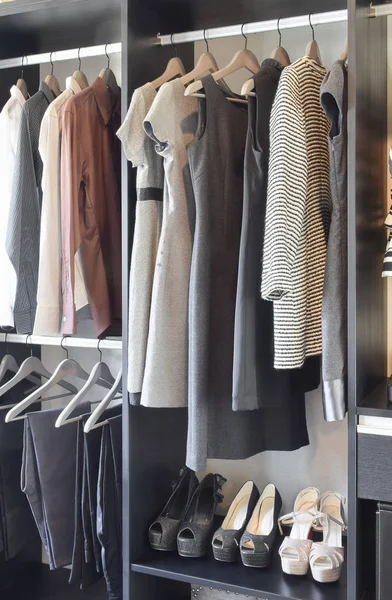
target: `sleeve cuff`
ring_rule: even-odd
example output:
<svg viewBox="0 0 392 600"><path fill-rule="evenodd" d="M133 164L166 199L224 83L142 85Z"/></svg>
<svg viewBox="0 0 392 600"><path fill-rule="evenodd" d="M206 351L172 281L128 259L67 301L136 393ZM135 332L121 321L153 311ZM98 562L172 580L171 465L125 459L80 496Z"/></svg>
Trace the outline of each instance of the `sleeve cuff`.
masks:
<svg viewBox="0 0 392 600"><path fill-rule="evenodd" d="M58 336L60 332L61 327L60 326L61 314L60 307L52 306L38 305L36 315L33 334L35 335Z"/></svg>
<svg viewBox="0 0 392 600"><path fill-rule="evenodd" d="M275 302L278 302L291 292L292 287L291 284L291 278L289 273L280 272L273 275L274 274L263 277L261 288L261 295L264 300Z"/></svg>
<svg viewBox="0 0 392 600"><path fill-rule="evenodd" d="M76 308L74 303L73 303L63 305L63 310L61 326L61 333L65 335L71 335L76 333Z"/></svg>

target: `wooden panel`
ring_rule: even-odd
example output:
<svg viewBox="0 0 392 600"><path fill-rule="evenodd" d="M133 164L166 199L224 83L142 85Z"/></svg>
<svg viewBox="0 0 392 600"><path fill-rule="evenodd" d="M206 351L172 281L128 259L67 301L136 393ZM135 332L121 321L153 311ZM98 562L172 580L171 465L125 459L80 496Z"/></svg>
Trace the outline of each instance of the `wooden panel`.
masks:
<svg viewBox="0 0 392 600"><path fill-rule="evenodd" d="M303 0L295 2L291 0L244 0L240 2L233 0L229 2L225 0L196 0L171 0L163 2L159 0L139 0L135 4L136 14L140 5L144 4L143 18L138 20L140 31L147 33L170 33L256 21L289 17L311 13L336 10L346 8L347 4L345 0Z"/></svg>
<svg viewBox="0 0 392 600"><path fill-rule="evenodd" d="M177 582L172 582L153 577L146 577L130 572L130 563L143 553L148 543L148 526L160 511L168 497L171 481L178 476L178 472L185 460L187 414L184 409L159 410L131 407L125 400L123 411L123 513L124 517L123 554L124 565L123 580L123 600L155 600L185 598L190 596L189 586ZM152 32L157 33L161 26L160 13L151 13L147 2L136 0L123 0L122 13L122 41L123 45L122 68L122 109L124 118L134 89L155 78L163 72L168 60L173 56L173 48L155 46ZM136 197L135 173L123 155L122 170L122 208L123 226L122 231L123 253L122 258L123 282L123 389L126 390L127 372L127 346L128 332L127 328L128 286ZM193 65L193 43L181 49L180 54L186 68L191 69ZM143 32L140 24L149 21L149 33Z"/></svg>
<svg viewBox="0 0 392 600"><path fill-rule="evenodd" d="M361 517L365 505L357 500L357 458L356 407L361 404L368 393L386 376L386 322L384 285L381 277L385 240L383 229L383 220L385 211L387 152L386 138L387 134L386 42L387 38L386 19L369 19L367 15L369 4L366 0L349 0L349 83L348 214L349 327L348 344L349 443L348 524L349 531L347 560L348 574L348 600L359 600L366 586L365 550L369 540L365 535Z"/></svg>
<svg viewBox="0 0 392 600"><path fill-rule="evenodd" d="M37 4L25 3L21 6L6 5L0 8L0 58L10 57L71 48L82 46L88 46L119 41L121 34L120 0L72 0L72 2L56 0L50 3L46 2Z"/></svg>
<svg viewBox="0 0 392 600"><path fill-rule="evenodd" d="M0 102L0 110L9 98L10 94L9 91L13 84L14 86L21 73L21 68L13 68L11 69L6 69L1 71ZM39 65L29 66L24 68L24 76L30 95L34 94L38 89L39 83Z"/></svg>

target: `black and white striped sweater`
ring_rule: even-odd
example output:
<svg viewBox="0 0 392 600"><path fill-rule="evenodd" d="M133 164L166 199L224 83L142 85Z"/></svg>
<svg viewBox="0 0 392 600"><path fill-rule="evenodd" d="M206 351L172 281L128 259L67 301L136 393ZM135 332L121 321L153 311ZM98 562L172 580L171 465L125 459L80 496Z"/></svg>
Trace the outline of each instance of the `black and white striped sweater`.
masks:
<svg viewBox="0 0 392 600"><path fill-rule="evenodd" d="M324 68L307 56L287 67L282 74L272 112L270 125L271 147L261 290L263 298L274 302L275 369L300 368L307 357L320 354L322 349L321 312L328 229L331 209L329 174L328 122L320 104L320 87L326 72Z"/></svg>

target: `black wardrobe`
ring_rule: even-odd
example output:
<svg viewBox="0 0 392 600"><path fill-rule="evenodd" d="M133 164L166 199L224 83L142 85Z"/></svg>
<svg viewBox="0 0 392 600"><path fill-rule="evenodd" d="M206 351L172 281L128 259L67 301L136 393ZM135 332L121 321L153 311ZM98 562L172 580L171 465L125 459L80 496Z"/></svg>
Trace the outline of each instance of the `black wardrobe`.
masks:
<svg viewBox="0 0 392 600"><path fill-rule="evenodd" d="M151 409L130 406L124 396L123 411L123 556L124 600L173 600L190 598L190 582L269 600L356 600L374 597L376 573L376 513L378 501L392 502L392 442L390 437L357 432L359 416L392 417L386 402L387 350L386 285L381 276L385 242L383 227L389 192L387 186L387 17L371 17L369 3L363 0L326 0L132 0L15 0L0 6L0 60L32 54L122 41L122 115L124 119L134 89L161 74L174 49L157 45L157 33L167 34L337 10L348 8L349 70L348 226L349 230L349 392L348 543L344 572L338 585L319 585L311 579L289 578L282 574L277 556L270 569L262 571L217 563L209 559L183 560L179 556L149 551L147 531L148 526L164 504L170 487L185 459L187 418L185 409ZM85 595L66 585L67 574L49 572L39 565L23 569L22 590L10 591L10 598L27 597L31 600L105 599L107 590L93 588ZM123 156L122 174L123 376L126 390L128 283L136 197L134 173ZM1 90L7 90L19 75L18 69L0 71ZM193 44L182 44L180 51L185 67L190 70L193 65ZM39 79L38 67L25 67L25 77Z"/></svg>

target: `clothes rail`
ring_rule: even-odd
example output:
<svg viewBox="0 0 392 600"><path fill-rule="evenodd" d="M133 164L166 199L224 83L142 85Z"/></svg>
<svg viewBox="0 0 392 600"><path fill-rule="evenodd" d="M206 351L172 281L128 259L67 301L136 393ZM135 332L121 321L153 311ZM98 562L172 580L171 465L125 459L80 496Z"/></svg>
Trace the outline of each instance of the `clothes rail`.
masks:
<svg viewBox="0 0 392 600"><path fill-rule="evenodd" d="M65 348L85 348L98 349L98 342L100 350L122 350L122 339L107 339L99 340L91 338L66 337L57 337L33 335L25 335L0 333L0 342L27 344L31 345L58 346Z"/></svg>
<svg viewBox="0 0 392 600"><path fill-rule="evenodd" d="M66 50L49 53L30 55L23 57L12 58L0 60L0 69L11 68L21 66L22 62L24 58L24 67L28 66L53 62L54 63L67 60L78 60L79 56L82 59L95 56L105 56L106 52L108 54L121 53L121 42L104 45L100 45L83 48Z"/></svg>
<svg viewBox="0 0 392 600"><path fill-rule="evenodd" d="M370 17L380 17L392 15L392 3L389 4L373 6L370 7Z"/></svg>
<svg viewBox="0 0 392 600"><path fill-rule="evenodd" d="M164 35L158 34L158 42L162 45L167 45L204 40L204 33L207 40L226 37L245 35L277 30L277 26L278 20L272 20L228 26L188 32ZM347 10L340 10L321 13L315 13L311 15L311 21L312 25L319 25L339 22L343 22L347 20ZM301 27L309 27L309 14L290 18L281 18L279 22L279 27L281 30Z"/></svg>

